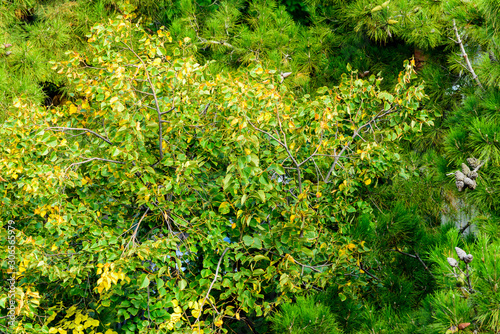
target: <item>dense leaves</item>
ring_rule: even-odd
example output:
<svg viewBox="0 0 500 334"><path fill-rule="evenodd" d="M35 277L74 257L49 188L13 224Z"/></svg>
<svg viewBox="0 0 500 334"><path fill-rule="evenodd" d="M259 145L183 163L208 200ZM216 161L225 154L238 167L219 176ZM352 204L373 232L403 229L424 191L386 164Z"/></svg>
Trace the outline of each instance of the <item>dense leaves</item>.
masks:
<svg viewBox="0 0 500 334"><path fill-rule="evenodd" d="M19 325L39 332L75 328L84 317L100 330L112 329L127 332L189 328L213 331L229 319L250 314L265 315L281 302L283 293L322 288L332 282L344 287L339 294L343 298L366 279L359 260L368 247L344 233L348 217L371 209L359 196L359 191L369 187L398 161L397 146L392 144L405 134L433 121L418 105L423 96L422 87L411 85L412 67L408 63L392 93L380 90L380 78L358 79L355 71L343 76L340 86L321 89L316 97L297 98L283 84L283 76L258 65L233 73L214 73L181 54L191 47L189 38L174 43L168 32L161 30L150 36L124 16L92 28L89 38L93 57L68 52L69 61L54 64L53 69L68 78L78 92L77 101L47 111L18 99L1 131L3 176L3 217L16 221L23 267L19 290L38 296L27 300L17 313L24 316Z"/></svg>

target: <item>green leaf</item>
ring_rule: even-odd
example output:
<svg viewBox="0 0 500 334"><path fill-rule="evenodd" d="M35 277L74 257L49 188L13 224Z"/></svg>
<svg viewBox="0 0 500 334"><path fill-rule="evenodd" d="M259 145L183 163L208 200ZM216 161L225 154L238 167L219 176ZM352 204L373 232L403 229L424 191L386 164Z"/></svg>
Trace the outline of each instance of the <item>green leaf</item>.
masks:
<svg viewBox="0 0 500 334"><path fill-rule="evenodd" d="M313 251L306 247L302 247L301 250L303 253L310 257L314 257L314 255Z"/></svg>
<svg viewBox="0 0 500 334"><path fill-rule="evenodd" d="M145 274L143 279L139 288L139 290L147 287L148 285L149 287L150 282L147 274Z"/></svg>
<svg viewBox="0 0 500 334"><path fill-rule="evenodd" d="M121 102L119 101L114 104L114 105L117 111L122 112L125 108Z"/></svg>
<svg viewBox="0 0 500 334"><path fill-rule="evenodd" d="M260 276L266 273L265 272L263 269L257 269L253 271L253 275L256 276Z"/></svg>
<svg viewBox="0 0 500 334"><path fill-rule="evenodd" d="M230 211L230 204L227 202L222 202L220 206L219 207L219 212L222 214L228 214Z"/></svg>
<svg viewBox="0 0 500 334"><path fill-rule="evenodd" d="M253 238L250 236L247 235L243 236L243 241L246 246L249 247L253 244Z"/></svg>
<svg viewBox="0 0 500 334"><path fill-rule="evenodd" d="M164 282L161 278L157 278L156 281L158 290L159 289L160 289L164 286Z"/></svg>
<svg viewBox="0 0 500 334"><path fill-rule="evenodd" d="M223 186L224 192L228 187L232 178L232 174L227 174L223 181Z"/></svg>
<svg viewBox="0 0 500 334"><path fill-rule="evenodd" d="M179 285L180 290L184 290L187 286L187 281L183 279L178 282L178 287Z"/></svg>
<svg viewBox="0 0 500 334"><path fill-rule="evenodd" d="M255 261L253 262L257 262L261 260L265 260L270 261L270 260L267 256L260 254L255 256L254 256L253 260Z"/></svg>
<svg viewBox="0 0 500 334"><path fill-rule="evenodd" d="M112 157L116 157L117 156L121 153L119 149L116 147L113 149Z"/></svg>
<svg viewBox="0 0 500 334"><path fill-rule="evenodd" d="M265 194L263 190L259 190L257 193L262 202L264 203L266 202L266 198Z"/></svg>

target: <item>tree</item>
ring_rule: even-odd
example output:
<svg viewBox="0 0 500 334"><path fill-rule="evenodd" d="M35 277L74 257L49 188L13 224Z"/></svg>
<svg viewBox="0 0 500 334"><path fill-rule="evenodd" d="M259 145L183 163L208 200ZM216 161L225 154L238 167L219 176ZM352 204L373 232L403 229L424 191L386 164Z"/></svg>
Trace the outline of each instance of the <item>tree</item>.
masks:
<svg viewBox="0 0 500 334"><path fill-rule="evenodd" d="M402 136L432 122L433 117L419 106L424 96L422 85L413 85L413 62L407 63L391 93L380 89L381 78L359 79L356 70L342 76L340 86L320 89L316 97L296 97L282 82L287 79L278 72L264 68L259 64L238 71L214 73L188 56L196 46L189 38L175 42L163 28L149 35L127 14L93 27L89 39L89 53L68 52L69 60L53 64L53 69L66 76L76 91L72 102L47 110L20 99L13 104L9 119L0 127L2 178L1 221L14 220L19 254L18 303L19 326L26 332L62 333L66 330L110 332L223 331L236 319L253 326L248 316L267 314L291 294L336 284L341 299L375 276L363 265L362 254L370 249L344 232L357 213L371 211L361 194L385 173L393 170L399 157L397 143ZM3 241L8 230L2 227Z"/></svg>

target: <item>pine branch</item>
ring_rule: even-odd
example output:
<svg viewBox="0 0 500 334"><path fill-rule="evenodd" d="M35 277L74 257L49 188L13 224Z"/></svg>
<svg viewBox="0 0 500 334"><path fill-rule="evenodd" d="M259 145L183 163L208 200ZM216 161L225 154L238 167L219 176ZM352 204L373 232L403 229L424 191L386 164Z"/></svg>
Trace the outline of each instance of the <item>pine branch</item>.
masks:
<svg viewBox="0 0 500 334"><path fill-rule="evenodd" d="M455 41L460 47L462 54L462 56L466 62L467 68L472 75L474 79L480 88L484 89L484 88L479 80L477 75L474 70L471 64L462 42L462 40L457 28L456 23L454 18L453 20L453 27L455 34L457 40Z"/></svg>

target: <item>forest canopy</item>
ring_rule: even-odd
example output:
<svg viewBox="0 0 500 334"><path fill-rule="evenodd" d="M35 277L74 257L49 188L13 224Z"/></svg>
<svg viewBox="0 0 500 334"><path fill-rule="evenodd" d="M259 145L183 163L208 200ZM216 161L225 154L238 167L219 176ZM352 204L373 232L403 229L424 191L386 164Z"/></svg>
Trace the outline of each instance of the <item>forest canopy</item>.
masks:
<svg viewBox="0 0 500 334"><path fill-rule="evenodd" d="M173 1L53 1L2 2L0 52L2 123L0 130L0 204L3 282L0 298L3 330L16 333L414 333L497 332L500 328L498 283L500 150L497 137L499 120L496 5L488 0L472 4L464 2L391 1L372 3L363 0L325 2L303 1Z"/></svg>

